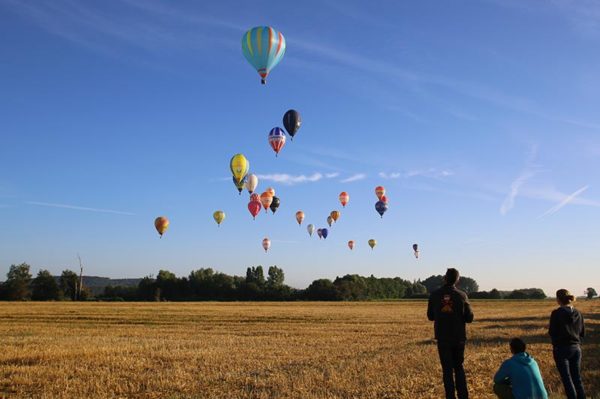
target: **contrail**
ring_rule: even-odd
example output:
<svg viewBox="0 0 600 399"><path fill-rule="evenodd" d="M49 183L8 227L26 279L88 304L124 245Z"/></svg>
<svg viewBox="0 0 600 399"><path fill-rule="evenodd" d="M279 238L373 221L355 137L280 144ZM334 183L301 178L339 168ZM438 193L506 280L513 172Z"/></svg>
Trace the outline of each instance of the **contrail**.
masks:
<svg viewBox="0 0 600 399"><path fill-rule="evenodd" d="M134 213L127 212L107 209L103 209L86 207L77 206L65 204L48 203L44 202L31 201L27 201L26 204L40 206L68 209L84 211L96 212L101 213L107 213L123 215L134 215Z"/></svg>

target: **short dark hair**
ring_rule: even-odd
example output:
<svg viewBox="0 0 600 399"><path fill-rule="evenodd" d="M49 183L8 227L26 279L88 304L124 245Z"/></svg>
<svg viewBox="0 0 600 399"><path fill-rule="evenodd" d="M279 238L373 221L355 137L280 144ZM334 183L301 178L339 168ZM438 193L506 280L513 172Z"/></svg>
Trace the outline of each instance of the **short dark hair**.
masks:
<svg viewBox="0 0 600 399"><path fill-rule="evenodd" d="M453 268L448 268L446 273L445 276L445 280L446 284L451 285L455 285L457 282L459 278L459 272L457 269Z"/></svg>
<svg viewBox="0 0 600 399"><path fill-rule="evenodd" d="M526 351L526 343L520 338L512 338L510 342L510 347L513 353L521 353Z"/></svg>

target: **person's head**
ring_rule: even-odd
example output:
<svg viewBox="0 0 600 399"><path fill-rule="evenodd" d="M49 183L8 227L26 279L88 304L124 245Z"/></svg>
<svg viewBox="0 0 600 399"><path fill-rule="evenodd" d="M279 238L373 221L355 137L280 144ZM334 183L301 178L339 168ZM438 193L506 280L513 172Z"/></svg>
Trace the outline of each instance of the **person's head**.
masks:
<svg viewBox="0 0 600 399"><path fill-rule="evenodd" d="M447 285L454 285L458 282L459 278L459 272L457 269L453 268L448 268L444 277L444 280Z"/></svg>
<svg viewBox="0 0 600 399"><path fill-rule="evenodd" d="M512 338L509 344L512 354L516 354L525 352L526 350L526 344L522 339L518 338Z"/></svg>
<svg viewBox="0 0 600 399"><path fill-rule="evenodd" d="M558 305L564 306L571 305L575 300L575 298L568 290L564 289L559 289L556 293L556 297Z"/></svg>

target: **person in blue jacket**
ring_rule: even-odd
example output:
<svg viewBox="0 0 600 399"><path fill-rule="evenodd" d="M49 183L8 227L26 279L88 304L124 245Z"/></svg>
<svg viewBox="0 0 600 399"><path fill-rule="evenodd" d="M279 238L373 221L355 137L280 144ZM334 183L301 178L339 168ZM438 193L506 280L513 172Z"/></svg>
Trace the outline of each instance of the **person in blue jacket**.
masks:
<svg viewBox="0 0 600 399"><path fill-rule="evenodd" d="M510 342L510 348L513 355L510 359L504 361L494 377L494 393L501 399L547 399L548 397L537 363L526 351L526 344L521 338L513 338Z"/></svg>

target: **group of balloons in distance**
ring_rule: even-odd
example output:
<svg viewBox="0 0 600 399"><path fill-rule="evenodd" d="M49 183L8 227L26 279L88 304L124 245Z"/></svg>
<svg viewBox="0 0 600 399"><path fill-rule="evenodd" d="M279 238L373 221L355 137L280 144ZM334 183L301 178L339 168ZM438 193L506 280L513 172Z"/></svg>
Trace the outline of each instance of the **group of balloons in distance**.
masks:
<svg viewBox="0 0 600 399"><path fill-rule="evenodd" d="M286 50L286 42L282 33L269 26L259 26L249 30L242 36L242 51L245 58L257 71L261 78L261 83L265 85L267 77L271 71L282 59ZM254 220L260 213L261 209L268 210L275 214L280 204L280 200L275 194L275 190L269 186L262 194L255 193L259 180L255 174L249 174L250 164L243 154L239 153L231 157L230 166L233 182L240 195L245 188L251 196L247 208ZM283 123L285 131L279 127L272 128L268 135L268 143L277 156L285 145L287 139L286 130L292 141L303 123L299 111L290 108L283 116ZM377 186L374 191L378 199L375 205L375 209L382 218L388 208L388 202L384 186ZM155 227L161 238L169 226L169 221L167 217L161 216L155 219ZM316 231L320 239L326 239L329 234L328 228L316 228L314 224L307 224L307 230L310 237ZM339 210L333 210L326 219L330 228L340 218L341 214ZM219 227L227 215L222 210L218 210L213 213L213 218ZM339 201L344 209L350 200L348 192L340 192ZM305 218L305 213L300 209L295 215L297 223L301 226ZM267 252L271 246L270 238L264 238L262 242L263 249ZM377 244L376 239L369 239L368 244L373 250ZM416 258L419 257L418 244L413 244L413 250ZM354 250L355 240L350 240L347 244L350 250Z"/></svg>

